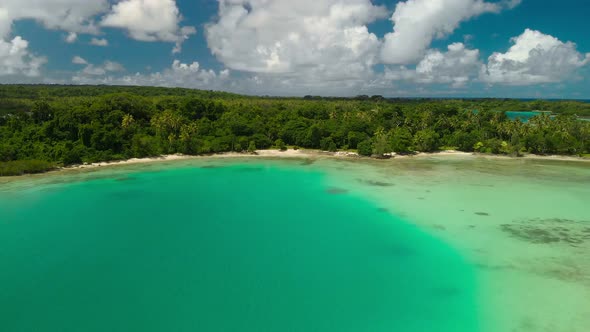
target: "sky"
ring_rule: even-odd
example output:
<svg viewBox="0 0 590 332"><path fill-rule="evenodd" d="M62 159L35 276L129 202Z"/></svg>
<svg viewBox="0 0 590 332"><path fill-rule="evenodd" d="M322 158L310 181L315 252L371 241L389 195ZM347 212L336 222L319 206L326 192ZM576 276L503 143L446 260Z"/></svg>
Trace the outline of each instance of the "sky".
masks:
<svg viewBox="0 0 590 332"><path fill-rule="evenodd" d="M101 84L167 86L229 91L246 94L292 96L315 95L333 96L380 95L391 97L477 97L590 99L590 24L586 17L590 10L590 0L576 0L260 0L0 0L0 83Z"/></svg>

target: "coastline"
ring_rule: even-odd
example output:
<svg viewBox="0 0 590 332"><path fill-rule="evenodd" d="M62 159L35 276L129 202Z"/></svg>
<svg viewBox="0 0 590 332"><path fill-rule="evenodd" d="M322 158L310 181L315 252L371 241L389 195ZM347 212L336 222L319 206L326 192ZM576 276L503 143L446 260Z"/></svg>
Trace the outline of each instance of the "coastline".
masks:
<svg viewBox="0 0 590 332"><path fill-rule="evenodd" d="M381 159L370 157L363 157L354 152L347 152L343 151L335 152L330 152L318 150L299 149L299 150L290 149L283 151L272 149L267 150L257 150L256 153L248 153L230 152L206 155L196 155L198 156L180 154L164 155L158 157L134 158L125 160L100 162L95 163L69 166L57 168L56 171L75 169L82 169L111 166L146 163L197 159L220 158L330 158L370 160L387 160L419 158L440 157L476 157L490 159L517 160L521 159L536 160L570 161L585 162L590 162L590 158L585 158L572 156L550 155L545 156L541 155L528 154L521 157L514 157L502 155L495 155L466 152L451 150L428 153L423 152L412 155L401 155L393 154L388 158Z"/></svg>
<svg viewBox="0 0 590 332"><path fill-rule="evenodd" d="M197 156L178 154L164 155L156 157L137 158L115 161L109 161L61 167L42 173L0 177L5 180L10 179L16 179L34 176L40 176L74 170L89 170L104 167L120 166L185 160L202 160L218 158L272 158L302 159L319 158L354 160L364 160L381 161L401 159L416 159L441 157L462 158L482 158L492 160L529 160L552 161L577 162L586 162L590 163L590 158L586 158L574 156L550 155L539 155L529 154L519 157L515 157L503 155L496 155L450 150L427 153L422 152L410 155L399 155L394 153L386 158L381 159L361 156L354 152L348 152L344 151L332 152L308 149L289 149L285 151L281 151L276 149L270 149L266 150L257 150L256 153L236 152L228 152L216 154L202 155Z"/></svg>

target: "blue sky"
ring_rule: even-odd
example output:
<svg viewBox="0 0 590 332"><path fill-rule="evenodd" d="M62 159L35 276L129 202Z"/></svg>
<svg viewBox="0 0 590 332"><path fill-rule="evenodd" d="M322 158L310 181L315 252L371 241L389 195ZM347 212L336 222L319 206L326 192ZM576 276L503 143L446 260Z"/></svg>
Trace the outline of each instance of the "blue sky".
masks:
<svg viewBox="0 0 590 332"><path fill-rule="evenodd" d="M178 86L264 95L335 95L380 94L388 96L567 98L590 99L590 24L585 16L590 12L590 2L583 0L406 0L402 1L368 0L117 0L3 0L0 6L0 83L134 84L141 85ZM93 40L102 40L102 46L94 45Z"/></svg>

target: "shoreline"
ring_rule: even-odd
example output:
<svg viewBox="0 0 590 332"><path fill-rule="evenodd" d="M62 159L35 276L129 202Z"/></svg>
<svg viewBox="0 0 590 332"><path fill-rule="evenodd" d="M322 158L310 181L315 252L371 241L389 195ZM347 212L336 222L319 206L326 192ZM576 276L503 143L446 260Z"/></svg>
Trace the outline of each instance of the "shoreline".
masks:
<svg viewBox="0 0 590 332"><path fill-rule="evenodd" d="M465 152L453 150L449 150L436 152L422 152L414 154L400 155L394 153L386 158L378 158L361 156L354 152L341 151L335 152L307 149L290 149L283 151L272 149L266 150L257 150L256 153L238 152L227 152L215 154L201 155L188 155L178 154L164 155L157 157L135 158L117 161L109 161L63 167L58 168L51 172L61 171L75 169L87 169L92 168L125 165L182 160L223 158L330 158L356 160L387 160L423 158L436 157L467 157L504 160L542 160L559 161L590 162L590 158L586 158L574 156L554 155L541 155L529 154L519 157L515 157L504 155L485 154L472 152Z"/></svg>
<svg viewBox="0 0 590 332"><path fill-rule="evenodd" d="M491 160L529 160L552 161L577 162L590 162L590 158L586 158L575 156L549 155L545 156L541 155L528 154L520 157L515 157L503 155L483 154L479 153L450 150L426 153L422 152L410 155L398 155L394 153L386 158L378 158L361 156L354 152L339 151L337 152L330 152L318 150L304 149L295 150L291 149L284 151L273 149L267 150L257 150L256 153L236 152L228 152L216 154L202 155L188 155L178 154L164 155L157 157L135 158L124 160L99 162L61 167L42 173L0 177L6 180L60 173L73 170L89 170L104 167L120 166L164 162L186 160L192 160L222 158L276 158L297 159L322 158L371 161L402 160L406 160L436 157L484 158Z"/></svg>

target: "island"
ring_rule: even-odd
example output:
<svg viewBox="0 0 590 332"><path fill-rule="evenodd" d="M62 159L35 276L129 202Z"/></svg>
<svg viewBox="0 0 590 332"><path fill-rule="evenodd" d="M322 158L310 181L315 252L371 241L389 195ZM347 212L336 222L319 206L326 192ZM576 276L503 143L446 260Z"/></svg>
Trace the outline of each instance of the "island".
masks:
<svg viewBox="0 0 590 332"><path fill-rule="evenodd" d="M42 172L68 166L179 154L189 156L225 153L254 153L261 150L309 149L378 158L441 151L455 151L509 156L536 155L559 155L587 157L590 150L590 122L585 121L590 114L590 104L580 101L560 101L497 99L457 99L385 98L381 96L360 96L345 98L307 96L300 98L258 97L211 91L175 88L116 86L7 85L0 85L0 177Z"/></svg>

